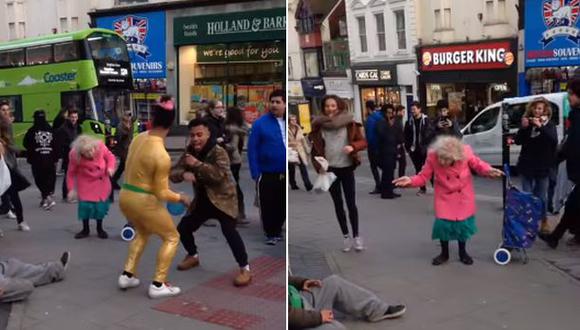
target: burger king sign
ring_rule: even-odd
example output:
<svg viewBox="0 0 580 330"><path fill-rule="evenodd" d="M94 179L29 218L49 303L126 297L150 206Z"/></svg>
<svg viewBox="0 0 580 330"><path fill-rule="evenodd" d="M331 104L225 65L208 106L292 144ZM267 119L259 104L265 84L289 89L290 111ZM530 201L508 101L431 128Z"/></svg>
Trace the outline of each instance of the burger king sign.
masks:
<svg viewBox="0 0 580 330"><path fill-rule="evenodd" d="M466 44L437 47L426 47L421 49L421 70L426 71L470 70L497 69L503 69L511 67L515 61L515 56L511 49L511 45L508 40L503 42L493 42L473 44Z"/></svg>

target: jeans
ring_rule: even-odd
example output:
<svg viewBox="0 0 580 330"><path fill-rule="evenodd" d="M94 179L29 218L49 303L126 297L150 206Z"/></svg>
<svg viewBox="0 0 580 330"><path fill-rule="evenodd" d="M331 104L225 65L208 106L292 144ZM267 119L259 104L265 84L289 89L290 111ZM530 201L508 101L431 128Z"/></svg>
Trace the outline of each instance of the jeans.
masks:
<svg viewBox="0 0 580 330"><path fill-rule="evenodd" d="M547 207L547 195L549 179L548 177L532 177L523 175L522 180L522 189L526 192L531 193L542 200L544 207L545 211Z"/></svg>
<svg viewBox="0 0 580 330"><path fill-rule="evenodd" d="M307 169L305 165L301 160L298 164L292 163L288 163L289 169L289 173L290 177L289 178L290 186L293 187L297 187L297 185L295 177L295 167L298 166L300 171L300 173L306 189L309 190L312 188L312 184L309 177Z"/></svg>
<svg viewBox="0 0 580 330"><path fill-rule="evenodd" d="M353 233L353 237L359 237L358 226L359 222L358 215L358 211L355 198L355 184L354 169L353 167L341 168L331 168L327 171L334 173L337 177L329 189L334 205L337 218L343 235L349 235L346 217L343 205L342 190L344 190L344 195L349 213L350 221Z"/></svg>

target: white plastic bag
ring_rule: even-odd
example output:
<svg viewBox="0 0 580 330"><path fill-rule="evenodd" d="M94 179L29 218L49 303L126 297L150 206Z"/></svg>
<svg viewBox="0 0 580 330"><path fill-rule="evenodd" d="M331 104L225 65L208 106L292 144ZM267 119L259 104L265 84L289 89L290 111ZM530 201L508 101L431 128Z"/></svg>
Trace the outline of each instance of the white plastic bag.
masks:
<svg viewBox="0 0 580 330"><path fill-rule="evenodd" d="M12 184L9 170L4 159L4 157L0 157L0 195L4 194Z"/></svg>
<svg viewBox="0 0 580 330"><path fill-rule="evenodd" d="M327 172L328 166L328 162L325 158L318 156L314 158L321 166L321 171L318 175L314 183L313 188L316 193L320 193L327 192L332 184L336 179L336 174Z"/></svg>

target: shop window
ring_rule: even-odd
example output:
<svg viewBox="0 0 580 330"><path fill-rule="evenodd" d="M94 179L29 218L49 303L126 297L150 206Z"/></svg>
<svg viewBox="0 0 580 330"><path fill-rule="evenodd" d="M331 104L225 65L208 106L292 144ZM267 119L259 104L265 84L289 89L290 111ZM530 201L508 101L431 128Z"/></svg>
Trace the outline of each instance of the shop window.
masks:
<svg viewBox="0 0 580 330"><path fill-rule="evenodd" d="M363 17L357 17L358 27L359 32L360 50L362 53L366 53L368 50L367 40L366 35L366 25L365 18Z"/></svg>
<svg viewBox="0 0 580 330"><path fill-rule="evenodd" d="M318 52L314 51L307 51L309 52L304 52L304 57L305 69L306 77L319 77L320 75L319 64L318 56Z"/></svg>
<svg viewBox="0 0 580 330"><path fill-rule="evenodd" d="M494 21L495 20L494 7L494 0L486 0L485 3L486 17L486 21L489 23Z"/></svg>
<svg viewBox="0 0 580 330"><path fill-rule="evenodd" d="M14 22L11 22L8 24L9 28L9 40L12 40L17 39L16 30L16 26Z"/></svg>
<svg viewBox="0 0 580 330"><path fill-rule="evenodd" d="M435 11L434 9L434 13L435 29L437 31L442 29L441 9L436 9Z"/></svg>
<svg viewBox="0 0 580 330"><path fill-rule="evenodd" d="M445 8L443 12L443 29L451 29L451 8Z"/></svg>
<svg viewBox="0 0 580 330"><path fill-rule="evenodd" d="M78 43L72 42L68 42L64 43L54 44L54 50L55 62L62 62L76 60L80 58L79 53L79 47Z"/></svg>
<svg viewBox="0 0 580 330"><path fill-rule="evenodd" d="M504 0L498 0L498 17L499 21L504 22L508 21L507 20L506 1Z"/></svg>
<svg viewBox="0 0 580 330"><path fill-rule="evenodd" d="M339 36L342 37L347 37L348 35L347 25L346 20L346 16L345 16L341 18L338 23L339 29Z"/></svg>
<svg viewBox="0 0 580 330"><path fill-rule="evenodd" d="M385 51L386 49L385 27L384 20L384 14L382 13L378 13L380 14L375 14L375 18L377 34L378 42L378 47L379 51Z"/></svg>
<svg viewBox="0 0 580 330"><path fill-rule="evenodd" d="M45 45L43 46L33 47L27 48L26 53L26 57L27 65L33 65L53 63L52 45Z"/></svg>
<svg viewBox="0 0 580 330"><path fill-rule="evenodd" d="M9 103L12 114L14 118L14 122L18 123L23 122L23 117L22 100L21 96L0 96L0 101L6 101Z"/></svg>
<svg viewBox="0 0 580 330"><path fill-rule="evenodd" d="M496 125L499 118L500 109L499 107L495 107L483 113L475 119L469 128L468 133L473 134L484 132L493 129Z"/></svg>
<svg viewBox="0 0 580 330"><path fill-rule="evenodd" d="M406 49L407 47L406 38L405 21L405 17L404 10L399 10L394 12L395 16L396 24L396 29L398 44L398 49Z"/></svg>

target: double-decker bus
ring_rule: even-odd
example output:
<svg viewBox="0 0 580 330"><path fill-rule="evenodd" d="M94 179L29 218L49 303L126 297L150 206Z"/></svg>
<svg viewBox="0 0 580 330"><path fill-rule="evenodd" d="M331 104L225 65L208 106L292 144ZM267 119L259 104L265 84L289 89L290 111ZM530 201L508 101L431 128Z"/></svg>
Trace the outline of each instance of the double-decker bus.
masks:
<svg viewBox="0 0 580 330"><path fill-rule="evenodd" d="M79 115L84 133L102 136L105 132L105 123L110 124L114 127L121 117L123 112L130 110L130 97L129 93L132 88L132 77L129 58L125 41L113 31L104 29L88 29L80 31L18 40L0 44L0 99L10 102L14 116L13 130L16 143L21 147L24 135L32 124L34 110L41 109L46 111L48 120L52 121L62 109L75 109L79 111Z"/></svg>

